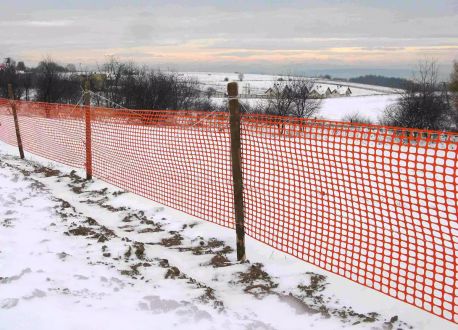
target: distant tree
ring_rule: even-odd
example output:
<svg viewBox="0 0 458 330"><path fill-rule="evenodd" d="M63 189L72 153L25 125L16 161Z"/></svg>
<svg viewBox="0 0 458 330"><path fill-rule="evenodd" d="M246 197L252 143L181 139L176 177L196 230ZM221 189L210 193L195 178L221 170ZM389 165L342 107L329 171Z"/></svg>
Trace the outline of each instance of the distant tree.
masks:
<svg viewBox="0 0 458 330"><path fill-rule="evenodd" d="M458 61L454 61L453 70L451 74L450 79L449 88L452 93L452 95L454 106L454 114L455 128L458 128Z"/></svg>
<svg viewBox="0 0 458 330"><path fill-rule="evenodd" d="M11 57L7 57L6 59L5 57L5 63L6 67L14 67L16 66L16 62Z"/></svg>
<svg viewBox="0 0 458 330"><path fill-rule="evenodd" d="M126 67L127 65L122 63L114 57L110 57L107 62L103 64L102 69L106 77L105 83L102 89L102 91L105 95L106 98L118 104L123 102L120 92L121 84L121 80L125 74L129 72ZM113 106L107 103L106 106Z"/></svg>
<svg viewBox="0 0 458 330"><path fill-rule="evenodd" d="M291 112L294 100L293 93L292 89L289 83L283 80L281 81L276 81L271 88L270 97L268 98L268 102L267 107L265 112L269 114L281 116L287 116L291 114Z"/></svg>
<svg viewBox="0 0 458 330"><path fill-rule="evenodd" d="M372 121L368 118L361 115L360 113L356 112L355 113L347 114L342 117L342 121L353 123L368 124L372 124Z"/></svg>
<svg viewBox="0 0 458 330"><path fill-rule="evenodd" d="M194 79L181 77L177 74L151 70L146 67L141 67L137 66L133 63L121 63L112 57L103 67L103 73L106 77L103 88L100 88L100 93L107 99L114 102L107 101L107 106L112 106L117 104L127 108L134 109L173 110L181 109L192 110L213 110L213 105L209 97L202 97L198 81Z"/></svg>
<svg viewBox="0 0 458 330"><path fill-rule="evenodd" d="M73 64L67 64L66 67L65 67L68 72L76 72L77 70L76 71L76 66Z"/></svg>
<svg viewBox="0 0 458 330"><path fill-rule="evenodd" d="M212 87L208 87L205 92L205 96L206 94L207 98L212 98L215 94L216 96L216 89Z"/></svg>
<svg viewBox="0 0 458 330"><path fill-rule="evenodd" d="M307 79L296 79L291 81L290 86L291 84L293 102L292 105L291 114L296 117L303 118L307 118L311 117L317 113L320 108L321 104L321 99L311 99L311 92L314 87L315 83L313 80Z"/></svg>
<svg viewBox="0 0 458 330"><path fill-rule="evenodd" d="M392 77L387 77L375 75L367 75L354 78L350 78L349 81L351 82L363 84L373 85L394 88L403 89L410 85L412 81L407 79Z"/></svg>
<svg viewBox="0 0 458 330"><path fill-rule="evenodd" d="M9 97L8 88L8 84L12 84L15 99L20 99L22 96L24 91L20 81L20 76L17 72L15 62L12 58L9 57L5 59L5 63L0 72L0 97L7 98Z"/></svg>
<svg viewBox="0 0 458 330"><path fill-rule="evenodd" d="M296 78L291 80L285 80L277 81L271 88L271 94L267 106L266 113L281 116L290 116L290 115L301 118L312 117L319 109L321 104L321 100L311 98L311 92L314 87L314 80Z"/></svg>
<svg viewBox="0 0 458 330"><path fill-rule="evenodd" d="M436 61L425 61L419 64L418 71L413 80L400 95L400 97L397 103L388 107L385 111L382 123L393 126L440 130L450 129L451 108L445 95L439 92L438 81L438 69Z"/></svg>
<svg viewBox="0 0 458 330"><path fill-rule="evenodd" d="M19 84L23 90L24 98L24 99L28 101L32 98L31 97L30 93L34 86L35 80L35 76L33 73L29 72L25 72L19 75Z"/></svg>
<svg viewBox="0 0 458 330"><path fill-rule="evenodd" d="M244 75L241 71L239 74L238 72L238 75L239 81L243 81Z"/></svg>
<svg viewBox="0 0 458 330"><path fill-rule="evenodd" d="M48 57L39 63L36 69L36 100L38 101L56 103L77 103L81 95L81 81L79 77L71 75L65 73L65 68L61 66Z"/></svg>
<svg viewBox="0 0 458 330"><path fill-rule="evenodd" d="M450 84L449 86L451 91L455 93L458 93L458 61L454 61L453 71L452 72L450 76Z"/></svg>
<svg viewBox="0 0 458 330"><path fill-rule="evenodd" d="M21 71L26 71L26 67L23 61L19 61L16 66L16 70Z"/></svg>

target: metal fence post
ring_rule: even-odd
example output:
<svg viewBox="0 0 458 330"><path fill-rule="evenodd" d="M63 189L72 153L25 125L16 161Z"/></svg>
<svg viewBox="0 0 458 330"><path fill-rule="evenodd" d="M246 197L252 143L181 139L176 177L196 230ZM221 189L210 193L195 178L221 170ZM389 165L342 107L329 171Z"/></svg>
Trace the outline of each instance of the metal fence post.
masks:
<svg viewBox="0 0 458 330"><path fill-rule="evenodd" d="M20 133L19 125L15 101L13 88L11 83L9 83L8 86L8 91L9 97L11 100L11 104L13 115L18 147L21 160L22 159L24 159L24 154L22 141Z"/></svg>
<svg viewBox="0 0 458 330"><path fill-rule="evenodd" d="M238 86L236 82L228 83L227 89L229 98L228 102L230 115L231 145L232 172L233 176L234 204L236 230L237 242L236 240L237 250L237 261L246 261L245 244L244 210L243 191L243 183L241 163L241 149L240 126L240 106L238 98Z"/></svg>
<svg viewBox="0 0 458 330"><path fill-rule="evenodd" d="M84 86L84 94L85 124L86 146L86 179L91 181L92 177L92 141L91 120L91 110L90 106L91 104L90 87L90 83L87 79Z"/></svg>

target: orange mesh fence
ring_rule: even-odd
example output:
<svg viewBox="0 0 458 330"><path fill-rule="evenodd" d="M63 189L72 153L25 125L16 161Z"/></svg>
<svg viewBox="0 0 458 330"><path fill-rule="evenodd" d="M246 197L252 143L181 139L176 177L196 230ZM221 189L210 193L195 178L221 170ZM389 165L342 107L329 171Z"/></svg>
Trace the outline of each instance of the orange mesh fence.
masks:
<svg viewBox="0 0 458 330"><path fill-rule="evenodd" d="M416 306L458 324L458 189L458 136L447 133L260 115L243 115L242 120L242 165L244 184L245 228L248 235L275 248L327 270ZM91 107L92 165L94 175L115 185L203 219L228 227L234 228L234 221L229 122L229 114L188 111L134 111ZM85 107L17 101L19 122L25 150L62 163L83 168L85 164ZM10 101L0 99L0 139L10 144L16 144Z"/></svg>

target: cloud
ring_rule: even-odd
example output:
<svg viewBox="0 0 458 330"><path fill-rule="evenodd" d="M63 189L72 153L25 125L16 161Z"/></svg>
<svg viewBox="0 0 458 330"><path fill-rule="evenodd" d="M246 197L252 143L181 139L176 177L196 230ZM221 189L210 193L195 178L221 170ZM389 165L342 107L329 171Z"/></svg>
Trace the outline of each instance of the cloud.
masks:
<svg viewBox="0 0 458 330"><path fill-rule="evenodd" d="M39 27L60 27L69 26L75 23L71 20L56 20L46 21L34 20L28 21L22 20L24 21L6 21L0 22L0 26L9 27L34 27L32 28Z"/></svg>
<svg viewBox="0 0 458 330"><path fill-rule="evenodd" d="M102 4L93 4L88 0L79 0L80 6L47 6L50 0L46 0L38 9L28 0L30 6L17 7L12 3L0 4L0 25L5 32L0 40L0 56L9 55L33 62L40 60L47 53L63 61L92 63L103 61L107 52L123 59L138 60L146 64L188 66L219 65L223 67L249 64L253 70L270 65L275 68L282 64L320 66L352 65L357 66L386 66L414 64L425 55L432 55L444 64L458 57L458 29L458 12L454 1L428 1L422 0L401 2L393 0L370 3L361 0L347 1L329 0L325 2L314 0L307 1L307 6L300 0L268 2L258 0L243 2L238 0L216 2L203 0L190 2L153 0L141 4L113 5L110 1L102 0Z"/></svg>

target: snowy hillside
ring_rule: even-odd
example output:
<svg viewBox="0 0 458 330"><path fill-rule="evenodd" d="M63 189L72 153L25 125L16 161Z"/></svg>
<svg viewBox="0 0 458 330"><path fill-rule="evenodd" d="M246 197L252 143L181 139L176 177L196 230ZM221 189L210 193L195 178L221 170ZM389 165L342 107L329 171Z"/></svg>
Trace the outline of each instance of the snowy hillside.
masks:
<svg viewBox="0 0 458 330"><path fill-rule="evenodd" d="M124 191L98 180L87 182L81 178L81 173L36 157L37 162L23 161L11 155L17 150L0 142L0 329L123 329L127 328L148 329L153 325L163 329L332 329L346 328L359 329L452 329L454 325L430 314L271 249L264 245L248 239L248 264L235 263L234 244L234 231L206 222Z"/></svg>
<svg viewBox="0 0 458 330"><path fill-rule="evenodd" d="M320 109L315 117L330 120L342 121L344 117L349 115L358 114L362 117L370 120L375 123L381 118L386 107L394 103L399 97L399 91L391 88L385 87L344 82L339 82L319 79L314 81L317 89L322 90L329 88L331 91L336 89L341 90L349 87L351 91L351 96L332 97L323 99ZM258 98L259 95L264 96L267 90L279 79L288 80L289 76L254 74L244 74L241 82L237 73L193 72L182 72L178 75L184 77L197 79L200 83L200 88L204 91L209 88L213 88L222 93L226 92L228 82L235 81L239 83L239 93L245 94L241 100L243 103L253 107L260 105L264 108L267 104L268 100ZM226 105L227 99L221 95L212 97L213 103L220 105ZM247 94L253 95L252 99Z"/></svg>
<svg viewBox="0 0 458 330"><path fill-rule="evenodd" d="M238 73L226 73L204 72L182 72L178 75L197 79L201 84L203 90L212 87L219 91L225 92L228 81L237 81L239 84L239 93L260 95L264 95L267 89L271 87L274 83L280 79L286 80L296 78L291 76L279 75L247 74L243 74L243 80L241 81ZM392 94L397 91L394 89L385 87L352 83L318 79L313 81L322 88L326 88L328 87L333 90L341 86L350 87L353 96L377 95L384 94Z"/></svg>

